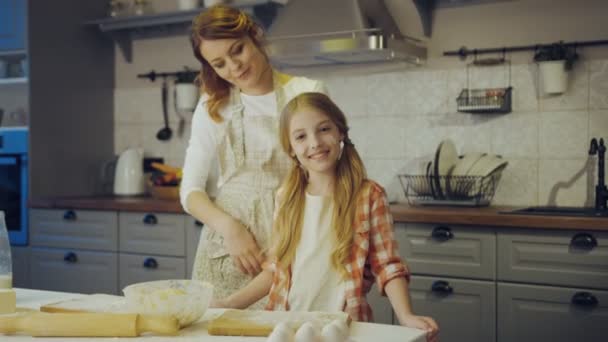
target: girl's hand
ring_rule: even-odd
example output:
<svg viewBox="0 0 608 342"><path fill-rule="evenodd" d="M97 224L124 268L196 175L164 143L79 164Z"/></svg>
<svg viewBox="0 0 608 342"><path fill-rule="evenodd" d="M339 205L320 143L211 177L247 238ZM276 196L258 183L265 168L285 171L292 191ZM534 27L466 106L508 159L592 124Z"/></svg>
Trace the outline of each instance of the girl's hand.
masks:
<svg viewBox="0 0 608 342"><path fill-rule="evenodd" d="M437 323L430 317L424 316L408 315L401 321L401 325L409 327L423 330L427 331L426 338L427 336L427 342L435 342L439 341L438 335L439 329Z"/></svg>
<svg viewBox="0 0 608 342"><path fill-rule="evenodd" d="M261 266L264 260L264 257L251 232L237 220L231 219L225 228L224 245L231 256L235 265L244 273L253 276L257 275L261 270Z"/></svg>

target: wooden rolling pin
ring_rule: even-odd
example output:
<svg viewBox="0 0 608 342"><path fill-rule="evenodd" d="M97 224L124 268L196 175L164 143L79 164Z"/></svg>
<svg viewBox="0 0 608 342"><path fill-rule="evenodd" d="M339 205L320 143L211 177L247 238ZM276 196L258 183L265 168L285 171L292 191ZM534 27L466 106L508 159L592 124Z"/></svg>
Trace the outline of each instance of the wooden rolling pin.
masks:
<svg viewBox="0 0 608 342"><path fill-rule="evenodd" d="M54 313L28 312L28 313L0 316L0 333L8 334L23 333L33 336L45 337L135 337L144 332L150 332L163 335L175 335L179 330L178 321L175 317L131 314L95 313Z"/></svg>

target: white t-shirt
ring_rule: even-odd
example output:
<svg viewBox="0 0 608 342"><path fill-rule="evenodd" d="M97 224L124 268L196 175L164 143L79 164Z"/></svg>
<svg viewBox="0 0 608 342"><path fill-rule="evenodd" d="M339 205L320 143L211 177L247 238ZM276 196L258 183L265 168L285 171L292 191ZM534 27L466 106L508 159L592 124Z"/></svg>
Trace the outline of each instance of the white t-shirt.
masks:
<svg viewBox="0 0 608 342"><path fill-rule="evenodd" d="M346 284L341 278L340 273L331 266L331 255L335 239L331 230L331 223L333 211L333 203L331 197L321 196L315 196L307 194L305 205L301 239L296 250L295 258L292 264L292 281L288 296L289 310L300 311L310 311L341 312L345 302L345 288Z"/></svg>

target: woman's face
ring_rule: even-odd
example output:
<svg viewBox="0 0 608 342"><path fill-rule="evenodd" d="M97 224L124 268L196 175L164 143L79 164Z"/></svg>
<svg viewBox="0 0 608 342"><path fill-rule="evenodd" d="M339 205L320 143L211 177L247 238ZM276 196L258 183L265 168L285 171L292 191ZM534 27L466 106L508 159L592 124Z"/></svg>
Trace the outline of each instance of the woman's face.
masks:
<svg viewBox="0 0 608 342"><path fill-rule="evenodd" d="M200 51L202 55L220 77L240 89L245 93L251 95L260 95L268 92L268 81L272 87L272 79L263 77L271 70L266 57L254 43L249 36L240 38L230 39L202 40L200 47Z"/></svg>
<svg viewBox="0 0 608 342"><path fill-rule="evenodd" d="M292 117L289 127L289 136L292 152L301 164L310 174L314 173L323 174L333 174L340 154L340 142L343 138L336 124L324 113L313 108L304 107L295 112Z"/></svg>

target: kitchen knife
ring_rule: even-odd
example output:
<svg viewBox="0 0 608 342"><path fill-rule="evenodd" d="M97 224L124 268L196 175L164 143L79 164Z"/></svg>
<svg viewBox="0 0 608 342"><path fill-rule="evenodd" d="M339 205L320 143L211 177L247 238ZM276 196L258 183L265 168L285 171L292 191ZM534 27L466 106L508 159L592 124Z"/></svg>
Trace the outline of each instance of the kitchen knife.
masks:
<svg viewBox="0 0 608 342"><path fill-rule="evenodd" d="M0 316L0 333L6 334L23 333L33 336L44 337L54 336L59 337L135 337L144 332L150 332L163 335L175 335L180 329L176 318L168 316L162 316L131 314L91 313L52 313L30 312L28 313Z"/></svg>

